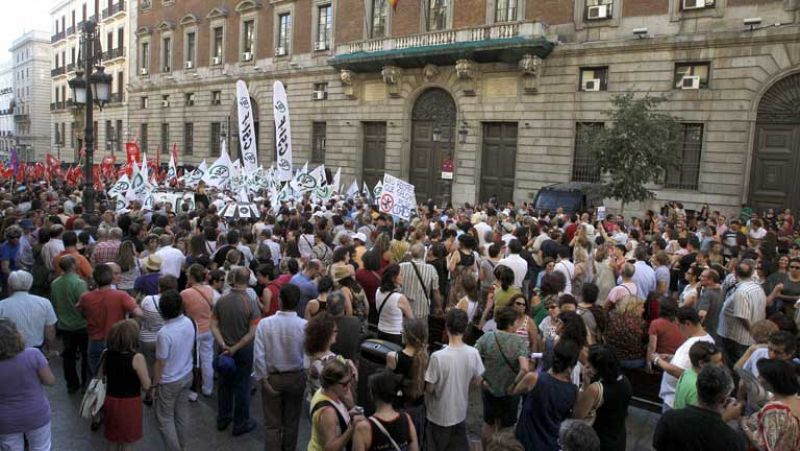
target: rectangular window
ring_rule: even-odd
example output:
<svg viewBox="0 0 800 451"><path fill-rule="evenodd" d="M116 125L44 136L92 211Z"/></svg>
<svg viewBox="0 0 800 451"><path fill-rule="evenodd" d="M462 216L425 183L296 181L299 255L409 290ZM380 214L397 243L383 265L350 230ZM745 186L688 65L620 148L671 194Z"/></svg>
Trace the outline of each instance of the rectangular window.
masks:
<svg viewBox="0 0 800 451"><path fill-rule="evenodd" d="M590 67L588 68L580 68L579 91L607 91L608 73L608 67Z"/></svg>
<svg viewBox="0 0 800 451"><path fill-rule="evenodd" d="M577 122L576 127L575 147L574 149L572 173L572 181L596 183L600 181L600 173L594 157L590 152L586 143L586 135L591 131L604 128L604 123L600 122Z"/></svg>
<svg viewBox="0 0 800 451"><path fill-rule="evenodd" d="M679 3L681 11L688 11L709 8L713 8L715 5L715 0L677 0Z"/></svg>
<svg viewBox="0 0 800 451"><path fill-rule="evenodd" d="M698 63L676 63L674 71L674 83L673 85L675 89L703 89L708 88L710 67L709 62L702 62Z"/></svg>
<svg viewBox="0 0 800 451"><path fill-rule="evenodd" d="M141 97L140 98L140 109L147 109L148 107L148 98L147 96L143 96Z"/></svg>
<svg viewBox="0 0 800 451"><path fill-rule="evenodd" d="M140 68L147 70L149 67L149 42L145 42L141 44L141 53Z"/></svg>
<svg viewBox="0 0 800 451"><path fill-rule="evenodd" d="M517 0L496 0L495 11L495 22L500 22L517 21Z"/></svg>
<svg viewBox="0 0 800 451"><path fill-rule="evenodd" d="M278 30L276 52L275 51L276 56L281 56L289 54L290 50L291 17L290 13L286 13L278 15Z"/></svg>
<svg viewBox="0 0 800 451"><path fill-rule="evenodd" d="M215 61L212 61L212 64L222 64L223 48L223 27L215 27L213 30L213 48L212 46L213 53L213 57Z"/></svg>
<svg viewBox="0 0 800 451"><path fill-rule="evenodd" d="M327 98L327 83L322 82L320 83L314 83L312 94L312 100L323 100Z"/></svg>
<svg viewBox="0 0 800 451"><path fill-rule="evenodd" d="M161 96L162 100L162 107L166 108L170 106L170 101L169 103L170 96L168 95L163 95Z"/></svg>
<svg viewBox="0 0 800 451"><path fill-rule="evenodd" d="M326 5L322 5L318 7L317 39L316 42L315 50L326 50L330 48L330 42L332 23L332 8L330 4Z"/></svg>
<svg viewBox="0 0 800 451"><path fill-rule="evenodd" d="M172 42L171 37L166 37L162 39L162 50L163 68L163 72L171 72L172 46Z"/></svg>
<svg viewBox="0 0 800 451"><path fill-rule="evenodd" d="M609 19L613 17L613 6L614 0L586 0L584 11L584 20L588 21Z"/></svg>
<svg viewBox="0 0 800 451"><path fill-rule="evenodd" d="M698 190L703 133L703 124L693 123L683 123L681 126L681 140L682 144L678 160L673 168L667 170L665 177L665 188L688 190Z"/></svg>
<svg viewBox="0 0 800 451"><path fill-rule="evenodd" d="M120 103L124 101L124 71L120 71L117 77L117 91Z"/></svg>
<svg viewBox="0 0 800 451"><path fill-rule="evenodd" d="M113 147L113 138L112 121L110 120L106 120L105 127L106 150L108 151L112 151Z"/></svg>
<svg viewBox="0 0 800 451"><path fill-rule="evenodd" d="M211 104L214 105L220 105L221 103L221 91L212 91L211 94Z"/></svg>
<svg viewBox="0 0 800 451"><path fill-rule="evenodd" d="M106 50L107 52L112 50L113 48L113 32L107 32L107 37Z"/></svg>
<svg viewBox="0 0 800 451"><path fill-rule="evenodd" d="M213 156L219 155L221 151L220 143L221 137L221 122L212 122L210 129L210 155Z"/></svg>
<svg viewBox="0 0 800 451"><path fill-rule="evenodd" d="M140 149L141 147L142 152L146 152L148 148L148 124L146 123L142 123L140 129L140 140L141 144Z"/></svg>
<svg viewBox="0 0 800 451"><path fill-rule="evenodd" d="M116 149L114 149L118 152L121 152L122 140L122 120L117 120L116 123L115 133L116 145Z"/></svg>
<svg viewBox="0 0 800 451"><path fill-rule="evenodd" d="M252 58L253 49L254 41L255 36L254 35L255 29L253 20L248 20L243 23L243 40L242 53L250 53Z"/></svg>
<svg viewBox="0 0 800 451"><path fill-rule="evenodd" d="M428 15L428 31L435 31L447 29L448 1L450 0L429 0Z"/></svg>
<svg viewBox="0 0 800 451"><path fill-rule="evenodd" d="M387 15L387 0L371 0L371 17L369 38L381 38L386 35Z"/></svg>
<svg viewBox="0 0 800 451"><path fill-rule="evenodd" d="M195 32L190 32L186 34L186 51L185 60L187 69L190 69L194 67L195 52L196 46L196 36Z"/></svg>
<svg viewBox="0 0 800 451"><path fill-rule="evenodd" d="M124 41L125 31L124 27L122 27L117 30L117 49L123 49L124 47Z"/></svg>
<svg viewBox="0 0 800 451"><path fill-rule="evenodd" d="M193 93L186 93L185 96L185 105L188 106L194 106L195 102L195 94Z"/></svg>
<svg viewBox="0 0 800 451"><path fill-rule="evenodd" d="M313 122L312 129L312 147L311 164L325 164L326 136L326 122Z"/></svg>
<svg viewBox="0 0 800 451"><path fill-rule="evenodd" d="M193 146L194 140L193 136L194 134L193 127L193 123L188 122L184 124L184 143L183 141L184 153L186 155L193 155Z"/></svg>
<svg viewBox="0 0 800 451"><path fill-rule="evenodd" d="M169 142L169 123L161 123L161 151L164 152L168 151L169 147L168 148Z"/></svg>

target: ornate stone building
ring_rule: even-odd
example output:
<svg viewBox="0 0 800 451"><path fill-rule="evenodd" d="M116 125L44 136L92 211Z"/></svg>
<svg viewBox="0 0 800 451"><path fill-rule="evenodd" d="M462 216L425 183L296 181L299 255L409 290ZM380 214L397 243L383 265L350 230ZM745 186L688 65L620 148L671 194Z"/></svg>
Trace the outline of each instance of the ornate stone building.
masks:
<svg viewBox="0 0 800 451"><path fill-rule="evenodd" d="M0 160L6 160L12 147L15 145L15 131L16 129L14 119L14 72L12 64L8 61L0 64Z"/></svg>
<svg viewBox="0 0 800 451"><path fill-rule="evenodd" d="M49 88L49 75L48 71L49 47L48 33L41 31L29 31L15 40L9 50L12 57L14 100L13 112L15 125L14 147L16 147L20 161L32 162L37 161L50 151L48 98Z"/></svg>
<svg viewBox="0 0 800 451"><path fill-rule="evenodd" d="M236 79L246 80L257 116L259 162L268 165L274 160L270 87L277 78L286 84L291 112L295 165L308 161L342 168L346 184L355 176L373 184L386 170L413 182L420 197L469 203L496 195L502 200L530 201L541 186L557 182L598 180L600 176L579 138L581 128L606 126L611 96L624 92L667 94L666 109L683 121L682 157L657 187L658 200L682 200L689 208L705 203L727 210L742 204L800 207L800 184L793 175L800 169L800 39L797 0L401 0L394 11L385 0L243 0L205 1L139 0L130 113L131 127L152 154L156 145L179 144L181 163L192 164L218 156L220 136L228 136L234 160L238 149L234 97ZM441 169L454 167L453 178Z"/></svg>

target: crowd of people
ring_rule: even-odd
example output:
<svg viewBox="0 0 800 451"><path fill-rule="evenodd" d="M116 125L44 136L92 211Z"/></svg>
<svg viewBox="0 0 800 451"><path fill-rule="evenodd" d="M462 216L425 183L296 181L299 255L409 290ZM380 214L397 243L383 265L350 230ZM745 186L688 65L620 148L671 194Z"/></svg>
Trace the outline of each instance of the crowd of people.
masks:
<svg viewBox="0 0 800 451"><path fill-rule="evenodd" d="M260 219L228 221L218 215L222 206L200 186L195 195L195 209L156 204L151 212L135 201L118 213L101 201L98 215L84 214L79 193L33 185L3 196L0 237L0 449L50 450L51 411L43 385L57 384L78 398L96 377L107 381L103 409L90 420L93 432L102 428L110 449L131 449L143 436L143 415L154 415L164 450L187 450L192 404L202 397L216 398L218 431L240 436L260 427L249 415L253 395L260 392L264 415L265 450L357 450L497 450L626 450L628 408L639 389L630 380L658 380L662 414L651 443L656 450L800 450L800 407L797 350L800 297L800 243L791 211L757 213L745 208L735 219L706 208L690 212L677 202L638 217L535 211L527 206L485 204L443 208L423 203L408 222L397 221L359 199L334 198L323 205L305 199L276 206L263 202ZM467 427L470 393L481 393L481 437L470 440ZM384 350L377 367L360 354L366 344ZM298 443L299 423L305 416L312 426L308 444ZM64 378L56 379L47 360L60 358Z"/></svg>

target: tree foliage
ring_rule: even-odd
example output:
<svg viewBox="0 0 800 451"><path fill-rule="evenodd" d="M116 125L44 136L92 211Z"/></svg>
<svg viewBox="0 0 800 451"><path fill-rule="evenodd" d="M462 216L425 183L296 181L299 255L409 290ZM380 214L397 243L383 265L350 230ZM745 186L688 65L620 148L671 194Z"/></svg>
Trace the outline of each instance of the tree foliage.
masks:
<svg viewBox="0 0 800 451"><path fill-rule="evenodd" d="M680 126L676 118L657 109L667 99L663 96L654 97L649 95L636 99L633 93L625 93L614 96L612 100L613 108L606 113L613 123L611 127L601 128L588 128L582 138L603 176L599 189L604 197L618 199L622 204L651 198L655 195L646 185L661 182L666 171L679 162L679 154L681 147Z"/></svg>

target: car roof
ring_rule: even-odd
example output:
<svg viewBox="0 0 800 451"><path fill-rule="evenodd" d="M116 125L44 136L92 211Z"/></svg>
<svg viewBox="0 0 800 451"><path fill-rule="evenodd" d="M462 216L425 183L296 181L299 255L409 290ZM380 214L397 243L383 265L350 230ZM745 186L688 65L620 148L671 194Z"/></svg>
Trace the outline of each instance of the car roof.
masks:
<svg viewBox="0 0 800 451"><path fill-rule="evenodd" d="M595 186L595 184L588 182L569 182L565 183L559 183L546 186L542 187L540 191L584 191L590 187Z"/></svg>

